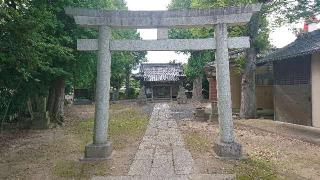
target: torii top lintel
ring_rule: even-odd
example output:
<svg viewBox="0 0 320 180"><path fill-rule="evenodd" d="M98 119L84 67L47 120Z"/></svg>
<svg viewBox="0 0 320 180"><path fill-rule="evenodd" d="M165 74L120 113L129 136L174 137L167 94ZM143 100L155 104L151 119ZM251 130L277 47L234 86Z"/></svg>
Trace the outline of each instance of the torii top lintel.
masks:
<svg viewBox="0 0 320 180"><path fill-rule="evenodd" d="M68 7L64 9L67 14L74 17L76 23L82 26L95 27L102 25L106 25L115 28L158 28L181 27L206 27L221 23L233 25L243 24L249 22L253 13L258 12L261 8L261 4L250 4L252 5L247 5L235 7L230 7L210 9L196 9L180 10L158 11L140 11L106 10L102 10L79 8L72 8Z"/></svg>

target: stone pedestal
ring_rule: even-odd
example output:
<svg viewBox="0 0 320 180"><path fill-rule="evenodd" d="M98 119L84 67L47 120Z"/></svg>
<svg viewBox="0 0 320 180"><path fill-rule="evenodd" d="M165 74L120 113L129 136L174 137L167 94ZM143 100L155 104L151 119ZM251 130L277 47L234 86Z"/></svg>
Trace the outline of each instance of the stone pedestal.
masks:
<svg viewBox="0 0 320 180"><path fill-rule="evenodd" d="M209 113L208 115L205 111L205 107L199 107L197 108L196 109L194 115L196 120L199 121L208 121L209 117Z"/></svg>
<svg viewBox="0 0 320 180"><path fill-rule="evenodd" d="M47 99L44 97L37 97L39 96L32 98L32 104L33 104L31 108L33 110L32 115L32 128L35 129L47 129L49 128L50 120L49 114L46 110Z"/></svg>
<svg viewBox="0 0 320 180"><path fill-rule="evenodd" d="M35 112L37 113L33 113L34 118L32 124L32 128L37 129L48 129L49 127L50 122L49 113L47 112Z"/></svg>
<svg viewBox="0 0 320 180"><path fill-rule="evenodd" d="M180 86L178 93L177 100L178 104L186 104L187 102L187 97L185 93L186 90L185 89L183 86Z"/></svg>
<svg viewBox="0 0 320 180"><path fill-rule="evenodd" d="M240 143L236 142L226 143L222 142L220 138L218 138L218 139L214 144L214 150L218 157L224 159L238 159L242 158L242 146Z"/></svg>
<svg viewBox="0 0 320 180"><path fill-rule="evenodd" d="M101 160L105 160L109 159L110 156L112 152L112 144L109 140L107 143L103 144L88 144L85 148L85 157L80 161L92 161Z"/></svg>
<svg viewBox="0 0 320 180"><path fill-rule="evenodd" d="M138 99L137 102L139 105L143 105L147 104L147 97L145 93L145 90L144 85L140 90L139 95L137 99Z"/></svg>
<svg viewBox="0 0 320 180"><path fill-rule="evenodd" d="M211 122L218 121L218 109L217 102L211 102L211 110L210 117L209 118Z"/></svg>

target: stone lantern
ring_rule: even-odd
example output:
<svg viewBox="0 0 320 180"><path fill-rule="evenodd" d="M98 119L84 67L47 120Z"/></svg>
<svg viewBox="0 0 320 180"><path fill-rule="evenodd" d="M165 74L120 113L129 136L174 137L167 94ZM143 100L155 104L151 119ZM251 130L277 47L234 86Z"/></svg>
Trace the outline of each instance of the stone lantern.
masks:
<svg viewBox="0 0 320 180"><path fill-rule="evenodd" d="M210 114L210 121L217 121L218 119L218 115L217 98L217 90L216 85L217 87L216 78L216 64L215 62L211 62L207 64L204 69L208 80L209 82L209 100L211 104L212 110Z"/></svg>
<svg viewBox="0 0 320 180"><path fill-rule="evenodd" d="M177 99L178 104L186 104L187 102L187 97L185 93L186 91L183 85L186 78L186 76L182 73L184 72L179 72L179 89Z"/></svg>
<svg viewBox="0 0 320 180"><path fill-rule="evenodd" d="M147 103L147 97L145 91L145 87L143 83L144 78L143 75L145 74L141 73L139 74L134 76L134 79L138 80L140 83L141 88L139 92L138 98L137 99L137 103L142 105Z"/></svg>

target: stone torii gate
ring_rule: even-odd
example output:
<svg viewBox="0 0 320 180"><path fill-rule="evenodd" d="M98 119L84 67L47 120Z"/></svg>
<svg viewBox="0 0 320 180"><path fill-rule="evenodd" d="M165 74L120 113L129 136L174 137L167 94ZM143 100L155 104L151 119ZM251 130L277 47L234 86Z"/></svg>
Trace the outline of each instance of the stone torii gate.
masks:
<svg viewBox="0 0 320 180"><path fill-rule="evenodd" d="M218 107L220 135L215 144L215 151L219 157L224 157L239 158L242 153L241 145L235 141L233 130L233 125L231 101L230 79L228 49L243 48L250 48L249 37L228 37L227 26L234 25L244 24L250 21L252 14L259 11L262 6L259 4L212 9L196 9L184 10L162 11L128 11L100 10L77 8L65 8L66 14L74 17L76 23L84 27L95 28L99 29L99 39L79 39L77 43L77 49L81 51L98 51L96 92L96 101L94 127L93 143L86 146L84 160L92 160L107 159L112 151L112 147L111 143L107 138L107 134L109 115L109 96L111 69L111 51L183 51L216 50L217 74L216 78L217 82ZM134 28L139 29L150 28L154 28L158 29L158 40L113 40L111 37L111 28ZM168 28L175 28L177 27L181 28L200 27L214 27L215 34L213 38L203 39L168 39Z"/></svg>

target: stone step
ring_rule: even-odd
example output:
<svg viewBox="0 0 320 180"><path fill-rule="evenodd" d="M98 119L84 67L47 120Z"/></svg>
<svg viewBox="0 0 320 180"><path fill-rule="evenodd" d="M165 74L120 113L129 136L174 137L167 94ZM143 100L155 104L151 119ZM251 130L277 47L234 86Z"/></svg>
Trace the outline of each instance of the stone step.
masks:
<svg viewBox="0 0 320 180"><path fill-rule="evenodd" d="M192 175L184 175L178 176L180 175L166 176L107 176L93 177L92 180L231 180L236 179L234 174L194 174Z"/></svg>

